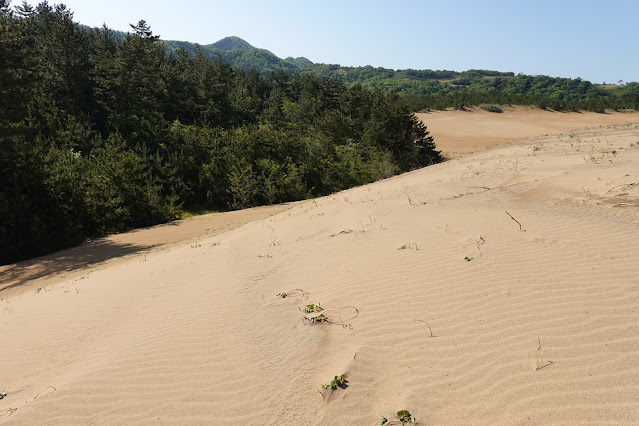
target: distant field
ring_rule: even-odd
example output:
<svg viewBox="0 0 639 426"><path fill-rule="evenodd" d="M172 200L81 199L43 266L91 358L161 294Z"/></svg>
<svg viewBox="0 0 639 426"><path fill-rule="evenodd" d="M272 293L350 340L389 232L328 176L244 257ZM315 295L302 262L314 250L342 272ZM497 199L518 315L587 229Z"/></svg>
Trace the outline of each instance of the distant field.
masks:
<svg viewBox="0 0 639 426"><path fill-rule="evenodd" d="M416 114L426 124L438 147L448 158L455 158L465 154L487 148L506 144L517 140L554 133L559 133L589 127L633 123L639 123L639 111L600 114L591 112L573 113L565 113L546 111L533 108L518 107L514 108L504 108L504 113L496 114L477 109L466 111L452 110Z"/></svg>

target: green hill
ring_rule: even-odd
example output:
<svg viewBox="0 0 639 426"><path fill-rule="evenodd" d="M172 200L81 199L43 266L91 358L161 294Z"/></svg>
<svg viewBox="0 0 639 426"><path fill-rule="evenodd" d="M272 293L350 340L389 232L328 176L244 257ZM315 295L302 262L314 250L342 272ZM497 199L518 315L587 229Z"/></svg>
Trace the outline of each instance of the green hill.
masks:
<svg viewBox="0 0 639 426"><path fill-rule="evenodd" d="M638 82L617 86L594 84L579 78L575 79L539 75L534 76L489 70L454 71L450 70L396 70L373 66L345 67L338 64L315 63L303 57L282 59L266 49L256 48L241 38L230 36L211 44L205 45L183 41L163 40L168 52L175 52L182 49L194 56L198 50L209 60L221 59L246 72L255 68L262 76L281 71L289 75L296 72L313 74L324 78L339 77L349 84L360 84L368 88L387 90L398 93L416 110L474 106L486 103L531 105L556 110L578 110L582 109L602 112L606 109L639 108ZM114 30L115 37L121 39L127 34Z"/></svg>
<svg viewBox="0 0 639 426"><path fill-rule="evenodd" d="M235 50L244 50L253 49L254 47L244 40L238 37L230 36L216 42L212 44L205 46L212 48L226 51Z"/></svg>

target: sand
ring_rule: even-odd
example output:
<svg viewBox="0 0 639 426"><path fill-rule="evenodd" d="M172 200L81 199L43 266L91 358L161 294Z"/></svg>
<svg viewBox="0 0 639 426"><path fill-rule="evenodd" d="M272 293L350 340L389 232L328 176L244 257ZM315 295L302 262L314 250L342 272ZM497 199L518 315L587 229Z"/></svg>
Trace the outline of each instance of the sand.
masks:
<svg viewBox="0 0 639 426"><path fill-rule="evenodd" d="M503 145L517 140L554 133L566 132L597 125L610 125L634 123L639 122L639 111L611 112L600 114L592 112L569 113L546 111L529 107L503 107L505 113L493 113L475 108L464 111L457 110L439 111L417 114L427 125L431 134L435 139L438 148L449 158L453 158L482 149Z"/></svg>
<svg viewBox="0 0 639 426"><path fill-rule="evenodd" d="M26 261L0 266L0 295L11 295L27 289L41 287L54 280L73 280L88 273L129 260L134 257L145 256L152 252L168 250L179 244L197 245L201 239L235 228L252 221L265 218L290 208L300 202L250 208L238 211L200 215L152 227L134 230L126 233L116 234L90 241L85 244Z"/></svg>
<svg viewBox="0 0 639 426"><path fill-rule="evenodd" d="M1 366L0 388L9 392L0 402L0 413L15 407L0 418L3 424L211 424L372 425L404 408L422 424L639 424L639 125L603 127L527 139L506 146L482 151L376 183L293 206L273 215L224 232L125 257L75 278L42 277L39 285L20 286L0 293ZM302 322L297 304L320 303L323 308L357 307L342 311L342 321L331 315L334 324ZM348 387L321 394L321 385L345 373Z"/></svg>

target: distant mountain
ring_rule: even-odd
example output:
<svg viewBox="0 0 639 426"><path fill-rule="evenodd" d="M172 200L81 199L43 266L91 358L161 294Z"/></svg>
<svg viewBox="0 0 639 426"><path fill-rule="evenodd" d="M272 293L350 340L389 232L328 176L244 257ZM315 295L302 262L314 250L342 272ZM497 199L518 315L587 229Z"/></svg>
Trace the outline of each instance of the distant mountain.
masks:
<svg viewBox="0 0 639 426"><path fill-rule="evenodd" d="M532 76L488 70L451 71L447 70L397 70L371 66L349 67L336 64L315 63L304 57L282 59L266 49L256 48L241 38L231 36L205 46L185 41L162 40L168 52L175 52L182 49L193 55L199 50L207 59L215 60L219 58L244 71L255 69L262 75L283 71L288 75L295 72L310 73L325 78L340 77L348 84L358 83L370 88L389 90L402 94L414 110L429 108L438 109L485 103L536 105L542 108L561 110L578 108L602 112L607 108L616 108L620 105L636 105L639 100L639 83L631 83L624 86L597 85L580 79L556 78L545 76ZM609 95L619 98L621 103L605 103ZM127 33L113 30L116 39L124 38Z"/></svg>
<svg viewBox="0 0 639 426"><path fill-rule="evenodd" d="M212 44L205 46L212 48L226 51L235 50L245 50L254 49L254 47L244 40L238 37L230 36L216 42Z"/></svg>
<svg viewBox="0 0 639 426"><path fill-rule="evenodd" d="M304 57L292 58L294 57L288 57L284 59L286 60L285 61L293 63L299 67L302 68L310 67L310 66L314 65L314 63Z"/></svg>
<svg viewBox="0 0 639 426"><path fill-rule="evenodd" d="M303 57L282 59L271 52L265 49L256 48L244 40L238 37L230 36L211 44L205 45L200 45L196 43L169 40L163 41L167 47L167 51L172 52L182 49L186 50L189 54L195 54L198 49L208 59L215 60L219 57L228 62L234 67L247 71L255 68L258 72L263 75L282 70L288 74L293 72L314 65L311 61Z"/></svg>

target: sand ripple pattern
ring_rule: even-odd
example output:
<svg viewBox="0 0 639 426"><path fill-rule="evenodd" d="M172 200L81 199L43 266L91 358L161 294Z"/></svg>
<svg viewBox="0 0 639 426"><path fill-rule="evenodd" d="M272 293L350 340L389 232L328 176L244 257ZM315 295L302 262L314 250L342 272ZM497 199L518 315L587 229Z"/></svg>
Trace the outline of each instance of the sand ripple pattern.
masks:
<svg viewBox="0 0 639 426"><path fill-rule="evenodd" d="M0 413L15 407L17 411L0 417L3 424L208 424L373 425L382 417L406 408L423 424L639 424L639 207L619 206L601 200L634 196L634 182L639 182L639 127L619 126L525 140L506 147L465 156L449 162L292 207L283 213L201 241L127 261L72 282L58 281L0 301L2 386L10 393L0 401ZM303 324L297 304L320 303L324 308L357 307L360 314L339 324ZM322 395L319 387L338 374L346 374L348 387ZM309 296L304 301L293 289L303 289ZM290 292L291 297L278 298L280 292Z"/></svg>

